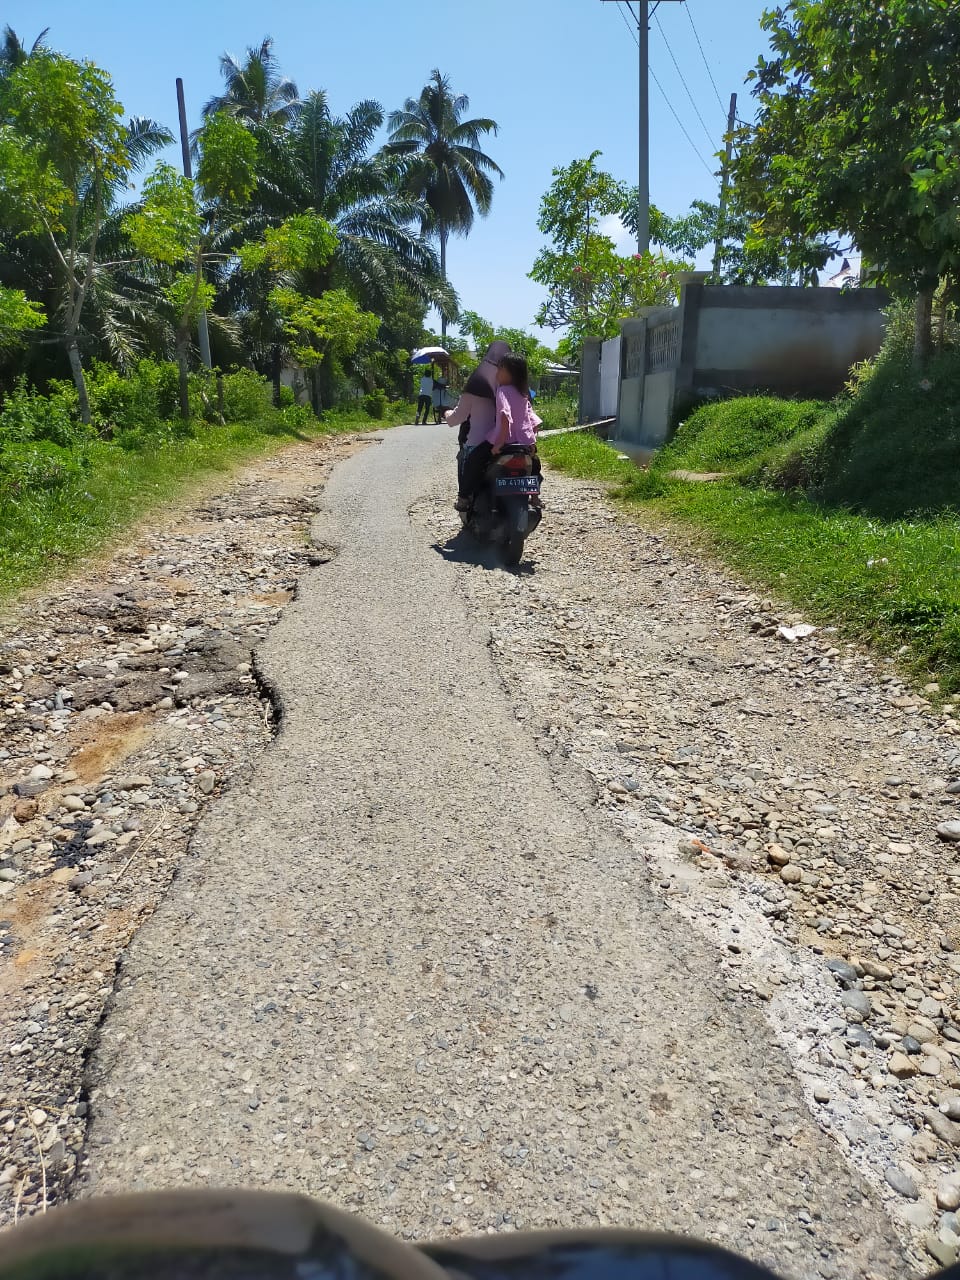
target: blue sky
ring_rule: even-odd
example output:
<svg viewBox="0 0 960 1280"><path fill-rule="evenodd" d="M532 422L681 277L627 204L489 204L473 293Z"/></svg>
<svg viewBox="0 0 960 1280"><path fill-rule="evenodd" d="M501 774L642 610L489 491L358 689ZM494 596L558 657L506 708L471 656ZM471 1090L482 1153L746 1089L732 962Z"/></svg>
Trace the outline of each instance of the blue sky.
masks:
<svg viewBox="0 0 960 1280"><path fill-rule="evenodd" d="M191 128L197 121L202 102L219 89L218 58L225 49L238 55L270 33L284 71L305 91L326 88L336 111L362 98L374 97L388 110L417 94L434 66L450 76L455 88L471 97L471 114L495 117L501 130L487 147L504 171L489 218L478 223L469 239L452 242L448 268L463 305L500 324L530 326L540 298L540 288L525 278L542 240L536 228L538 204L553 168L599 148L603 165L621 178L635 182L637 51L617 4L591 0L486 0L485 4L430 0L292 0L271 6L246 0L167 0L130 4L128 0L6 0L0 18L30 42L47 25L51 46L95 61L110 72L127 112L151 116L176 127L175 77L184 77ZM665 0L650 31L651 66L697 149L684 136L659 90L651 83L651 197L669 213L682 213L693 199L717 196L710 151L719 148L730 92L740 91L740 115L752 114L744 77L767 46L758 21L769 0ZM716 92L695 41L692 17L717 86ZM664 36L683 71L696 111L679 78Z"/></svg>

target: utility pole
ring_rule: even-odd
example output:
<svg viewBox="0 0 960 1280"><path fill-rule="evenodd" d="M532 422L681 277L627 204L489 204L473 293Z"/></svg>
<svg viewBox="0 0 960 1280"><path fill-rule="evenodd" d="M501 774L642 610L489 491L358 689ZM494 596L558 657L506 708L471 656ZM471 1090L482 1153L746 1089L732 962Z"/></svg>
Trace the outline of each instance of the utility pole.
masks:
<svg viewBox="0 0 960 1280"><path fill-rule="evenodd" d="M712 270L712 275L717 276L722 262L723 243L725 235L725 225L733 141L733 131L736 120L737 94L732 92L730 102L727 126L725 157L722 173L714 256Z"/></svg>
<svg viewBox="0 0 960 1280"><path fill-rule="evenodd" d="M192 181L192 169L188 134L187 129L184 90L182 78L177 77L176 83L183 170L184 176ZM207 369L212 367L207 314L202 310L199 315L198 324L198 338L201 360Z"/></svg>
<svg viewBox="0 0 960 1280"><path fill-rule="evenodd" d="M626 8L637 23L637 38L639 61L639 94L638 117L639 142L638 151L638 182L639 204L637 222L638 253L645 256L649 251L649 39L650 0L637 0L638 12L634 13L632 3L628 0L603 0L604 3L617 3ZM661 3L674 2L682 4L683 0L653 0L653 15Z"/></svg>

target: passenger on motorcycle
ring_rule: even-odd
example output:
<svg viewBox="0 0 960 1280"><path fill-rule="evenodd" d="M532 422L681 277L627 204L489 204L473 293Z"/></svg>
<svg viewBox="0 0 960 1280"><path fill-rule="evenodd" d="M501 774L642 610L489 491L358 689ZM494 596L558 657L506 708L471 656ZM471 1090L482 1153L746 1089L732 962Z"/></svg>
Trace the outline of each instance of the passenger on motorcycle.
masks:
<svg viewBox="0 0 960 1280"><path fill-rule="evenodd" d="M495 405L495 423L491 435L474 450L463 465L457 509L463 511L468 510L472 499L483 483L490 461L507 447L513 452L526 452L532 457L532 473L539 475L542 470L536 450L535 439L541 420L533 411L529 397L529 377L527 363L524 357L510 354L501 357L497 371L497 389ZM539 506L540 502L538 497L531 499L533 505Z"/></svg>

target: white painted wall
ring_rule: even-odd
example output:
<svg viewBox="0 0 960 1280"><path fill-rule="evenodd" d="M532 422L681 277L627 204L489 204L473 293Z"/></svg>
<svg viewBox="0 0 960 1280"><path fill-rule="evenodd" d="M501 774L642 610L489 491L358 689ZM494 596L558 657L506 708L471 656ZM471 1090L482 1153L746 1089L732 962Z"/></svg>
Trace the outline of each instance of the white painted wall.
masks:
<svg viewBox="0 0 960 1280"><path fill-rule="evenodd" d="M620 368L621 336L604 341L601 350L600 393L600 417L616 416L618 407Z"/></svg>

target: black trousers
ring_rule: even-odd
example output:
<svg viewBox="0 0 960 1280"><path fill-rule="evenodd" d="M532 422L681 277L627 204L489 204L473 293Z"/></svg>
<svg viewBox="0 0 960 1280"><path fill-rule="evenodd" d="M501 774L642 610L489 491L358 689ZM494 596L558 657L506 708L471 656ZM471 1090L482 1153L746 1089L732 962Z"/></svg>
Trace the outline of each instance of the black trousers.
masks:
<svg viewBox="0 0 960 1280"><path fill-rule="evenodd" d="M492 459L492 446L487 440L473 449L462 468L460 478L460 496L464 498L471 498L480 488Z"/></svg>
<svg viewBox="0 0 960 1280"><path fill-rule="evenodd" d="M421 395L418 399L415 421L419 422L422 414L423 421L426 422L430 411L432 407L432 396L428 395Z"/></svg>

